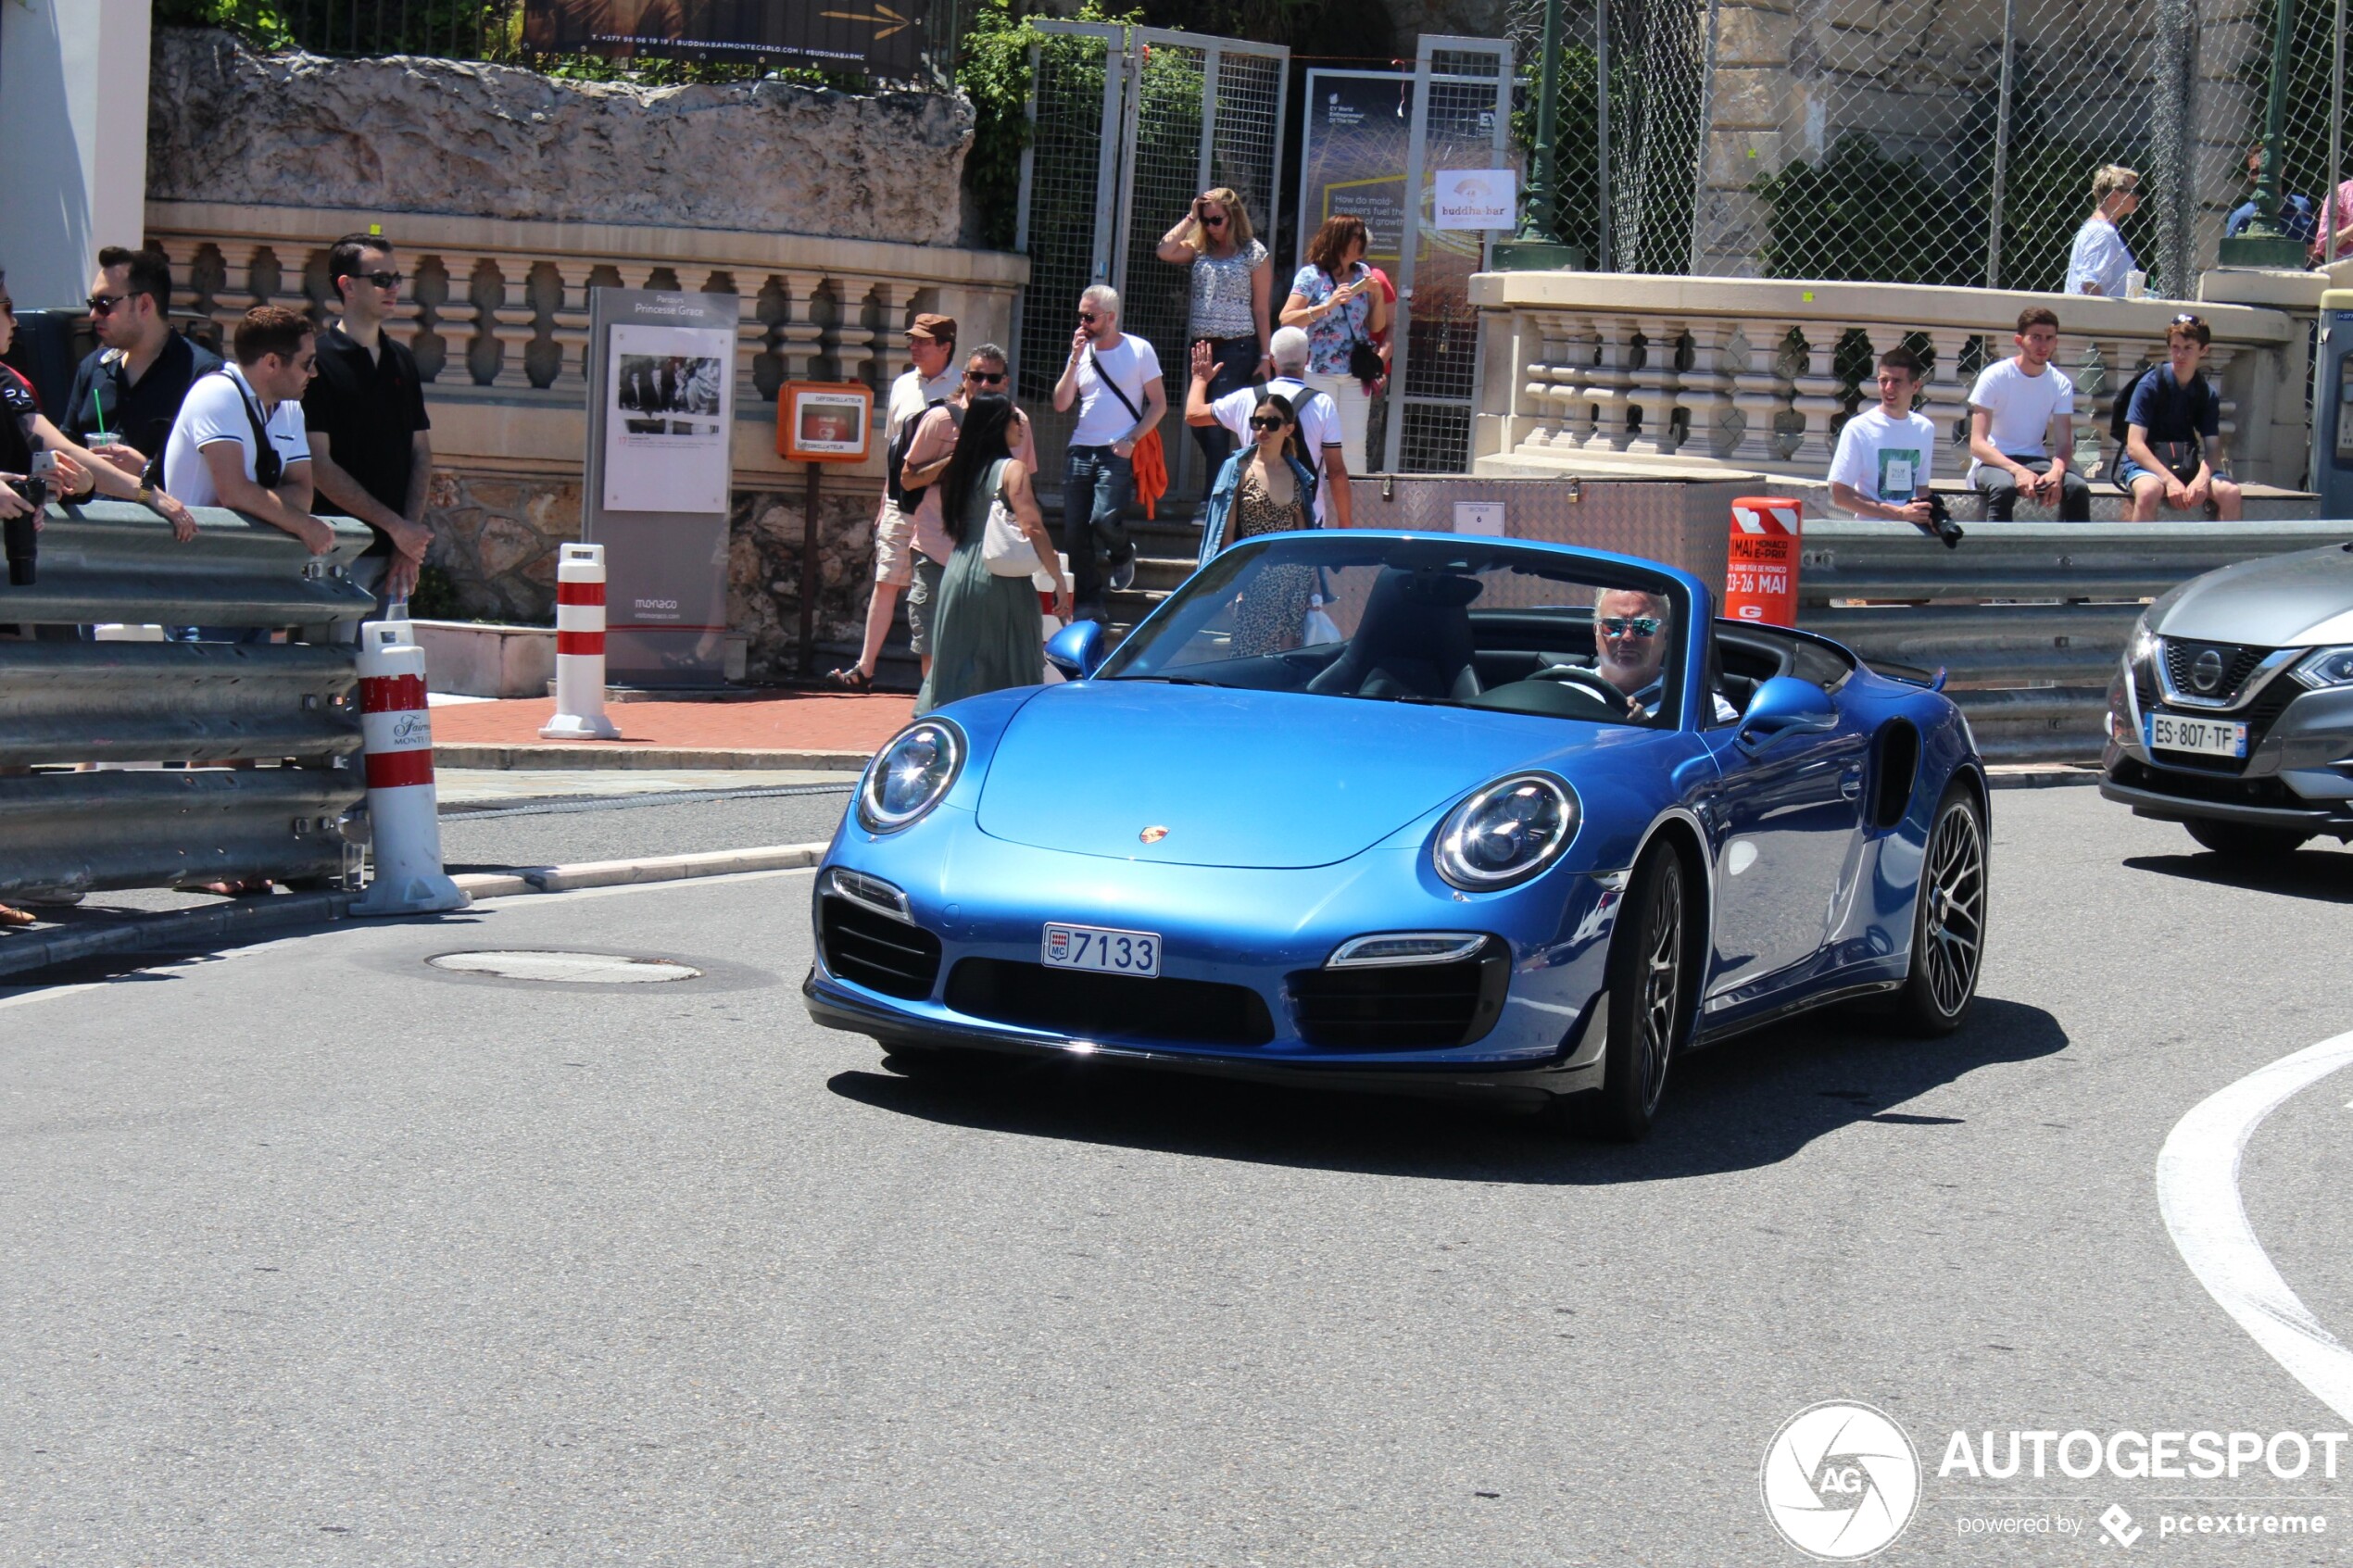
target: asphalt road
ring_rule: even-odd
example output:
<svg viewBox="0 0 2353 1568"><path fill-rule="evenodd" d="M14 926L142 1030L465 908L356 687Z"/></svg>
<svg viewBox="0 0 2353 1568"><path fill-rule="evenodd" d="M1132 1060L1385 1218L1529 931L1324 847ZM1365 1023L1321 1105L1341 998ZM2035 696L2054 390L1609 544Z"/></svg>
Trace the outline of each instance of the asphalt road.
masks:
<svg viewBox="0 0 2353 1568"><path fill-rule="evenodd" d="M510 900L434 923L347 927L77 990L0 998L0 1563L773 1563L1798 1564L1759 1501L1759 1464L1781 1424L1817 1400L1866 1400L1905 1428L1927 1469L1916 1517L1878 1562L2337 1562L2353 1521L2353 1451L2334 1481L1977 1480L1937 1474L1953 1431L2333 1431L2347 1425L2241 1333L2189 1273L2159 1217L2152 1170L2170 1128L2214 1090L2353 1023L2353 852L2313 849L2266 879L2228 876L2175 829L2133 821L2079 787L1996 797L1994 933L1980 1009L1959 1036L1926 1047L1817 1018L1687 1060L1654 1138L1633 1149L1561 1143L1525 1120L1423 1104L1109 1074L1041 1072L962 1088L886 1072L870 1044L806 1022L807 873ZM2246 1211L2282 1273L2321 1322L2353 1338L2353 1261L2345 1222L2347 1073L2291 1099L2256 1133L2242 1178ZM682 958L704 979L597 988L461 977L426 968L427 956L491 946ZM2160 1537L2160 1514L2255 1510L2325 1516L2322 1537ZM2065 1519L2082 1535L1964 1535L1964 1521ZM2133 1548L2101 1539L2094 1518L2113 1502L2134 1515Z"/></svg>

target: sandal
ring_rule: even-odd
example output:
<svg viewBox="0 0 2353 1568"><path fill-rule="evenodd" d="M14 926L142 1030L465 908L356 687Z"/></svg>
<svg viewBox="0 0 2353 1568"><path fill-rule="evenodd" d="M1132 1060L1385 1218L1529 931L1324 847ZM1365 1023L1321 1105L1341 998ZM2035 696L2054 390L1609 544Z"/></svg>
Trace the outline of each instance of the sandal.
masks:
<svg viewBox="0 0 2353 1568"><path fill-rule="evenodd" d="M825 682L837 688L856 693L865 693L871 690L874 677L854 665L831 671L824 678Z"/></svg>
<svg viewBox="0 0 2353 1568"><path fill-rule="evenodd" d="M37 922L37 917L30 911L0 903L0 927L17 927L29 926Z"/></svg>

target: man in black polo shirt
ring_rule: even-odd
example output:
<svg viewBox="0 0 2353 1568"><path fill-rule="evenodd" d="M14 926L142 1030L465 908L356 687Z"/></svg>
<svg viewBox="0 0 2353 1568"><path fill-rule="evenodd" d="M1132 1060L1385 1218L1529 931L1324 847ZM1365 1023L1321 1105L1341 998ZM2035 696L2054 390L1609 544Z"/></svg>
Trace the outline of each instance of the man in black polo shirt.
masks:
<svg viewBox="0 0 2353 1568"><path fill-rule="evenodd" d="M109 246L101 250L89 304L94 331L102 345L80 365L67 406L57 422L69 440L150 484L159 484L163 446L190 385L197 377L222 366L220 358L170 327L169 311L172 287L168 259L158 251Z"/></svg>
<svg viewBox="0 0 2353 1568"><path fill-rule="evenodd" d="M321 510L345 514L369 525L377 536L357 565L355 579L388 603L409 596L434 534L422 522L432 471L429 428L416 362L410 350L384 332L384 320L396 302L401 275L394 270L393 245L380 234L351 234L338 241L330 252L330 278L342 307L338 323L317 337L317 374L302 398ZM357 624L346 624L338 640L357 640Z"/></svg>

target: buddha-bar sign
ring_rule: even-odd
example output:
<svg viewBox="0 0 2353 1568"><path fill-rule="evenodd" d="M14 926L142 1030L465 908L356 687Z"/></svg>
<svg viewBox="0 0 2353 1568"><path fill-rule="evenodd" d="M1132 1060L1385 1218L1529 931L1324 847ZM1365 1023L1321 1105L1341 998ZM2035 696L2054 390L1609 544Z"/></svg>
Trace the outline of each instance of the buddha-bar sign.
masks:
<svg viewBox="0 0 2353 1568"><path fill-rule="evenodd" d="M618 57L672 57L705 60L740 59L910 79L924 75L929 48L928 18L930 0L525 0L523 35L525 49L539 55L598 54Z"/></svg>

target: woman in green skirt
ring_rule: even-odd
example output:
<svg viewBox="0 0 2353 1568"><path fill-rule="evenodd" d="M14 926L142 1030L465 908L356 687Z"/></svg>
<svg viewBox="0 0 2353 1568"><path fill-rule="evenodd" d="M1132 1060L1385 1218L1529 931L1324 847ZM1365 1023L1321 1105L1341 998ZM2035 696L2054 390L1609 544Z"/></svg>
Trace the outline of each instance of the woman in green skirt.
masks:
<svg viewBox="0 0 2353 1568"><path fill-rule="evenodd" d="M1043 678L1043 621L1031 574L1042 567L1055 578L1056 614L1069 620L1072 594L1037 503L1027 468L1011 456L1012 400L1000 395L972 399L941 483L942 522L956 546L944 569L932 636L931 665L914 707L917 714L988 691L1040 684Z"/></svg>

